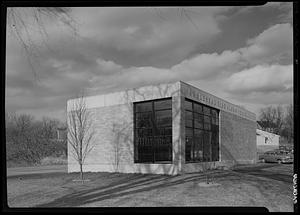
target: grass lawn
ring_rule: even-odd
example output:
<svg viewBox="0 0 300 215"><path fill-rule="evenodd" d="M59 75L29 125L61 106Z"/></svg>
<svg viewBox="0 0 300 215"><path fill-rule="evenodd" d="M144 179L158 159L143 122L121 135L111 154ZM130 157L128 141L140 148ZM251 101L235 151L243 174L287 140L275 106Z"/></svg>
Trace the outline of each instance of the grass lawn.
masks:
<svg viewBox="0 0 300 215"><path fill-rule="evenodd" d="M292 165L275 165L264 169L244 171L224 171L218 170L209 172L209 175L214 175L214 183L219 186L203 187L198 184L206 181L206 175L199 173L188 174L175 176L142 174L102 173L86 173L85 177L91 180L82 184L72 179L78 179L78 174L56 173L25 175L21 177L10 177L7 179L8 193L8 203L10 207L109 207L116 207L121 206L125 207L154 206L159 206L163 207L172 206L262 206L266 207L271 211L293 211L292 190ZM285 170L282 177L276 178L280 169Z"/></svg>

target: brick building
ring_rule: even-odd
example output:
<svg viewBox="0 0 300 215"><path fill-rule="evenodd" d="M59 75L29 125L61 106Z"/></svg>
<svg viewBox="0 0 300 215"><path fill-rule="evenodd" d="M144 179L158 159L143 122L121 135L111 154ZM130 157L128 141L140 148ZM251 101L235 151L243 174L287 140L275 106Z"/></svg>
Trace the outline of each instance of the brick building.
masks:
<svg viewBox="0 0 300 215"><path fill-rule="evenodd" d="M102 172L149 173L162 174L169 174L173 175L190 172L194 172L221 167L229 167L236 164L256 163L256 116L242 107L235 105L183 82L179 82L149 86L102 95L90 96L85 98L86 106L93 116L93 127L96 133L95 140L95 147L87 157L83 171ZM68 172L80 171L78 165L71 155L72 148L68 145ZM71 112L77 99L70 99L67 104L67 111Z"/></svg>

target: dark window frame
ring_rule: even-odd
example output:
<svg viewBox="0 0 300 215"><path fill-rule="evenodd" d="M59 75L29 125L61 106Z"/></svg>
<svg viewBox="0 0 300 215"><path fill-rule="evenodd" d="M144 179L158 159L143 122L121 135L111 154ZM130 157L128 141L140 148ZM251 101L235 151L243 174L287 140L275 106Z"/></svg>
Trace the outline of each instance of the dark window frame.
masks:
<svg viewBox="0 0 300 215"><path fill-rule="evenodd" d="M219 143L220 145L219 131L220 127L219 118L220 110L190 99L185 98L184 104L184 108L185 120L186 122L186 112L192 112L193 119L192 120L192 127L187 127L185 121L185 145L187 140L188 139L192 139L191 144L188 148L191 148L191 153L186 150L185 157L186 163L210 162L215 162L220 160L219 154L220 150ZM192 155L196 154L199 152L195 150L196 142L196 138L200 138L200 136L195 135L195 129L202 131L200 143L202 140L202 157L199 159L195 159ZM195 121L198 120L194 117L197 113L199 117L199 112L194 109L195 104L198 106L202 106L202 113L200 113L203 120L202 123L203 127L201 128L195 127ZM210 155L207 161L204 160L204 148L208 146L204 144L208 144L209 151ZM208 143L205 142L205 133L210 134L210 142ZM192 103L192 109L186 109L186 101ZM192 130L192 135L187 135L187 129ZM209 108L209 112L205 113L204 109ZM204 117L207 121L207 117L209 117L209 122L205 122ZM216 138L212 138L214 134ZM213 114L214 111L217 114ZM187 148L187 144L186 147Z"/></svg>
<svg viewBox="0 0 300 215"><path fill-rule="evenodd" d="M164 98L151 100L147 100L133 103L134 137L134 163L159 163L163 164L168 163L173 163L173 149L172 142L173 135L172 126L173 122L172 111L172 97L167 97L169 98ZM151 144L150 148L151 154L151 160L146 161L141 156L143 155L138 152L144 147L138 144L137 139L141 137L139 136L137 131L142 128L137 127L136 114L145 112L143 111L138 111L136 106L143 103L151 103L151 111L144 111L147 112L151 112L151 126L145 129L151 130L151 135L142 137L150 140ZM157 123L156 112L166 111L165 110L171 111L171 122L166 125L161 125ZM164 100L170 100L170 107L166 108L161 108L155 109L155 102ZM163 149L161 148L166 147L168 152L164 155L161 154L159 149ZM165 161L163 156L169 157ZM170 134L166 134L166 131L169 131ZM168 143L164 143L165 140ZM162 145L159 144L162 143Z"/></svg>

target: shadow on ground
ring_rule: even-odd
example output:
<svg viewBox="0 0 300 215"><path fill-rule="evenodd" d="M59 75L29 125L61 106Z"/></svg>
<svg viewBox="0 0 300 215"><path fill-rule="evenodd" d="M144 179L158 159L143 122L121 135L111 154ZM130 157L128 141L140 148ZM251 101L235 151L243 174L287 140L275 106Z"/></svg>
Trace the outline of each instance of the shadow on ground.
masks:
<svg viewBox="0 0 300 215"><path fill-rule="evenodd" d="M292 171L287 174L283 171L281 173L280 168L290 168L290 166L281 166L277 164L262 164L255 166L251 166L243 168L236 168L234 171L238 173L241 173L250 175L255 176L262 177L279 181L287 183L292 183ZM276 171L267 171L267 168L273 168L271 167L276 167Z"/></svg>
<svg viewBox="0 0 300 215"><path fill-rule="evenodd" d="M201 174L187 174L185 175L172 176L160 175L135 175L134 177L130 178L123 179L112 183L105 186L95 187L88 189L65 195L49 203L37 205L36 207L73 207L82 205L120 197L152 190L169 187L190 182L198 182L205 181L207 175ZM225 177L226 175L230 175L230 172L221 172L217 177Z"/></svg>
<svg viewBox="0 0 300 215"><path fill-rule="evenodd" d="M232 171L225 171L219 170L211 171L206 174L201 174L197 173L173 176L166 175L134 174L126 175L129 176L102 186L101 185L101 179L94 178L91 182L84 185L78 184L67 183L64 188L66 188L72 191L72 193L67 194L48 203L37 205L35 207L75 207L96 202L100 202L104 200L113 199L125 196L154 190L158 189L162 189L190 182L198 183L201 182L206 181L206 175L210 175L216 181L228 180L232 181L241 179L241 177L246 178L249 183L260 184L264 184L271 179L283 182L288 184L292 182L292 176L289 174L283 174L265 170L273 167L277 168L275 164L269 164L265 165L260 165L253 167L239 168ZM255 176L250 178L246 176L248 175Z"/></svg>

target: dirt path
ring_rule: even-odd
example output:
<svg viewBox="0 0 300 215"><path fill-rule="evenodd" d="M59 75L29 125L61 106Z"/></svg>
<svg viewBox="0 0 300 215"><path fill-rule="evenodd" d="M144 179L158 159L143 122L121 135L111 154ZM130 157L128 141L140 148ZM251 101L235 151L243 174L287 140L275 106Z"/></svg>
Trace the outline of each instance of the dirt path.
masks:
<svg viewBox="0 0 300 215"><path fill-rule="evenodd" d="M64 172L67 173L67 166L65 165L50 165L48 166L37 166L27 167L23 167L7 168L7 176L8 178L13 177L17 177L25 175L39 174L52 173L60 173Z"/></svg>

